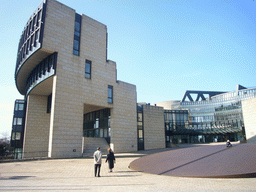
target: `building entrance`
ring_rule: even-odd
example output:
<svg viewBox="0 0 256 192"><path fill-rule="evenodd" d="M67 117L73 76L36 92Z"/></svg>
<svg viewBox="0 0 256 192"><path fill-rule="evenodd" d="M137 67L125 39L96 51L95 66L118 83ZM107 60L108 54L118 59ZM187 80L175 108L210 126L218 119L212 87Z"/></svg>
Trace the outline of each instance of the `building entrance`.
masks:
<svg viewBox="0 0 256 192"><path fill-rule="evenodd" d="M83 137L98 137L105 138L109 140L110 140L110 120L111 118L110 113L110 109L108 108L104 109L103 109L91 112L84 114L83 125Z"/></svg>

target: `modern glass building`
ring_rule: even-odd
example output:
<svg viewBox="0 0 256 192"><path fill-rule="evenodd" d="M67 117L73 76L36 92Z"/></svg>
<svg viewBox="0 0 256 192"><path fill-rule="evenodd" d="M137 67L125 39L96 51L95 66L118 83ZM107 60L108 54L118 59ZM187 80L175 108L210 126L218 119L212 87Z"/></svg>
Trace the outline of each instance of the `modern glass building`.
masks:
<svg viewBox="0 0 256 192"><path fill-rule="evenodd" d="M164 111L166 138L166 145L182 143L194 143L217 142L223 142L228 139L232 141L242 141L246 140L245 126L244 122L242 102L256 97L256 88L247 88L240 86L238 86L236 91L214 94L208 91L204 92L200 91L187 91L181 101L173 102L167 107L168 102L164 104L162 103L156 104L171 109ZM196 99L192 99L191 93L196 94ZM208 96L200 97L203 93ZM186 97L190 100L188 102Z"/></svg>
<svg viewBox="0 0 256 192"><path fill-rule="evenodd" d="M19 159L22 157L22 153L24 136L25 115L25 109L26 105L25 100L16 100L14 106L13 120L12 124L11 143L11 147L15 148L14 149L15 154L15 159Z"/></svg>

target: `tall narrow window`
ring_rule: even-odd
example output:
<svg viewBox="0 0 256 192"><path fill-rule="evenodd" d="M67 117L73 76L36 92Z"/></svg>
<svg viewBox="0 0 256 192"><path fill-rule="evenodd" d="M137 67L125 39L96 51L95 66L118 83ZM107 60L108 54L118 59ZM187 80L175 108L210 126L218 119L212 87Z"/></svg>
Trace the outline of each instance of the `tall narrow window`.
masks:
<svg viewBox="0 0 256 192"><path fill-rule="evenodd" d="M91 61L87 60L86 59L85 68L85 77L91 79Z"/></svg>
<svg viewBox="0 0 256 192"><path fill-rule="evenodd" d="M143 118L143 106L138 106L137 104L137 136L138 146L138 150L144 150L144 133Z"/></svg>
<svg viewBox="0 0 256 192"><path fill-rule="evenodd" d="M73 50L73 54L75 55L79 55L80 47L80 42L81 26L81 22L82 18L81 15L80 15L76 13L75 18L75 24L74 35Z"/></svg>
<svg viewBox="0 0 256 192"><path fill-rule="evenodd" d="M51 93L48 97L47 102L47 113L51 113L52 97L52 95Z"/></svg>
<svg viewBox="0 0 256 192"><path fill-rule="evenodd" d="M113 103L113 86L108 85L108 103Z"/></svg>

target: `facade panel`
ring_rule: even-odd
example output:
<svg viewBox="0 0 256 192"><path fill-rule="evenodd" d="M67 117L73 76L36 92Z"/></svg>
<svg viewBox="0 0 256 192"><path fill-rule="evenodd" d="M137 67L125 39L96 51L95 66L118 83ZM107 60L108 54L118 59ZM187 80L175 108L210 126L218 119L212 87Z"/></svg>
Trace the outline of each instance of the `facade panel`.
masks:
<svg viewBox="0 0 256 192"><path fill-rule="evenodd" d="M246 138L248 143L256 143L256 98L251 98L251 99L243 101L242 102L243 116L244 120L245 132Z"/></svg>

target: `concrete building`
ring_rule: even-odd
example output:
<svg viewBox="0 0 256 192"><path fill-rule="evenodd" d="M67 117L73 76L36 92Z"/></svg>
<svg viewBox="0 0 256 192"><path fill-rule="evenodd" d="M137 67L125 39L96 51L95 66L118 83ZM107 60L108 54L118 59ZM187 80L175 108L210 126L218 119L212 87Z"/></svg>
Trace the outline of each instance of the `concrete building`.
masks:
<svg viewBox="0 0 256 192"><path fill-rule="evenodd" d="M107 26L85 15L76 13L76 11L54 0L44 0L34 12L29 19L22 33L18 49L18 53L15 74L15 80L18 91L25 96L26 106L26 112L24 129L23 158L36 157L80 157L86 147L84 145L86 136L106 138L113 150L117 152L137 151L137 122L136 103L137 101L136 86L117 80L116 63L107 59ZM18 134L16 130L13 134Z"/></svg>
<svg viewBox="0 0 256 192"><path fill-rule="evenodd" d="M136 86L117 80L116 63L107 59L107 26L85 15L76 13L76 11L54 0L44 0L32 14L24 28L19 42L15 75L16 88L24 96L24 100L16 100L14 112L12 132L12 145L15 149L15 158L24 158L47 157L51 158L80 157L87 154L91 154L100 145L105 153L109 146L116 152L128 152L169 147L173 144L224 141L228 139L235 141L240 140L250 142L255 142L256 131L255 126L256 88L248 89L239 85L236 91L231 92L187 91L181 101L172 101L160 102L153 105L137 102ZM194 100L191 94L197 94Z"/></svg>

